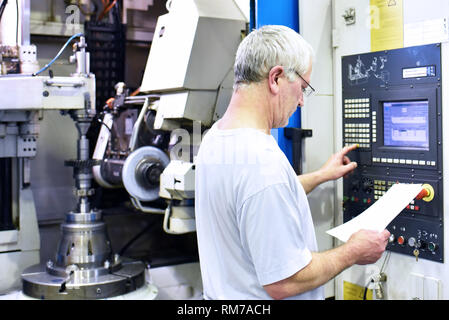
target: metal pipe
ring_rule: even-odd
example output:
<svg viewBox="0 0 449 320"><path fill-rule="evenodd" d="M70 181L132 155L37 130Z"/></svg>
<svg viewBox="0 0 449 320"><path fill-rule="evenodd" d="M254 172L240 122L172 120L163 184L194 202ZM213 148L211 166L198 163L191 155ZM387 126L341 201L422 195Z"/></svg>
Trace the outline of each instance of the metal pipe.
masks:
<svg viewBox="0 0 449 320"><path fill-rule="evenodd" d="M21 29L21 40L19 43L23 45L30 45L30 17L31 15L30 0L21 0L21 15L19 33Z"/></svg>
<svg viewBox="0 0 449 320"><path fill-rule="evenodd" d="M131 197L130 198L131 202L135 208L145 213L158 214L165 214L166 210L152 207L142 206L141 202L137 198Z"/></svg>

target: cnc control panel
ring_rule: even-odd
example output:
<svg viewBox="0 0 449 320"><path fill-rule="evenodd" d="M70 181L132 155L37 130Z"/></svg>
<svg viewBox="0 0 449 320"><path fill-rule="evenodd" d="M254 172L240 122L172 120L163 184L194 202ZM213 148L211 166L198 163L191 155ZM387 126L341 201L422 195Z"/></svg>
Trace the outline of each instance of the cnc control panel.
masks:
<svg viewBox="0 0 449 320"><path fill-rule="evenodd" d="M443 262L443 189L441 76L441 44L425 45L342 57L342 107L343 145L359 144L358 148L349 154L350 159L358 163L357 169L343 181L343 217L344 223L361 213L374 203L395 183L414 183L425 184L428 191L427 196L419 200L413 200L386 228L392 233L387 250L433 261Z"/></svg>

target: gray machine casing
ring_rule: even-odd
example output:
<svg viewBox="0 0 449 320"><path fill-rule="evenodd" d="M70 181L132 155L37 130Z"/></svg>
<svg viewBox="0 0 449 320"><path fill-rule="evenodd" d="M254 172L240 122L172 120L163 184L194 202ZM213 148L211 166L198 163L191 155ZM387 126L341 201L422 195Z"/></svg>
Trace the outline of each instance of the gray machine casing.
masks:
<svg viewBox="0 0 449 320"><path fill-rule="evenodd" d="M195 231L193 199L194 195L194 157L201 141L202 130L211 127L225 112L233 92L233 68L236 51L246 31L246 19L234 1L224 0L209 1L203 0L174 0L168 13L158 18L151 49L140 91L160 95L156 110L154 129L159 130L171 131L171 137L178 141L170 153L170 162L161 174L159 196L168 200L176 199L183 202L179 205L169 205L165 213L164 228L165 232L178 234ZM127 189L133 198L137 198L128 187ZM182 149L182 153L173 151ZM172 184L176 180L176 187Z"/></svg>
<svg viewBox="0 0 449 320"><path fill-rule="evenodd" d="M200 121L204 126L209 126L224 113L232 93L233 75L233 66L236 50L242 38L242 33L246 28L246 20L236 4L231 5L229 0L209 1L201 0L189 1L175 0L168 14L159 17L141 88L141 92L161 93L155 127L168 130L180 127L182 119Z"/></svg>

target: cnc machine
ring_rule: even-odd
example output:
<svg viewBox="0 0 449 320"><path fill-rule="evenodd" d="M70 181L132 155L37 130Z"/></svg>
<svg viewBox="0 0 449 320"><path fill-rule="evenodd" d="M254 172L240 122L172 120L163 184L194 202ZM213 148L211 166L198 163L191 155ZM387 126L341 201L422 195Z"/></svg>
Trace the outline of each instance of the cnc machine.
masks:
<svg viewBox="0 0 449 320"><path fill-rule="evenodd" d="M121 178L114 182L106 172L105 163L112 163L112 159L105 160L101 168L94 168L95 178L104 187L124 186L130 195L131 201L138 210L148 213L164 214L163 228L165 232L172 234L181 234L195 231L194 208L194 157L197 152L203 132L213 124L225 111L232 93L234 56L240 42L246 31L246 21L238 6L232 1L221 0L211 3L194 0L176 0L171 3L169 12L158 19L140 90L145 95L124 98L124 105L136 102L140 99L143 104L135 121L129 147L129 153L116 162L115 170ZM105 151L110 132L102 127L97 145L95 158L107 158ZM108 110L103 118L103 122L111 124L119 119L115 113ZM151 206L151 202L160 198L166 200L167 204L164 210ZM146 143L139 142L146 133Z"/></svg>

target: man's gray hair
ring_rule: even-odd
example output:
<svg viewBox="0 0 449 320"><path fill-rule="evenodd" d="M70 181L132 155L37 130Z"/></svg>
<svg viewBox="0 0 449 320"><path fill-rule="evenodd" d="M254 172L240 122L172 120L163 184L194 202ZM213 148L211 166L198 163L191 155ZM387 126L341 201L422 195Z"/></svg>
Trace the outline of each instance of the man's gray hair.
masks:
<svg viewBox="0 0 449 320"><path fill-rule="evenodd" d="M283 66L289 80L294 81L294 71L298 72L302 76L307 72L314 57L314 53L312 47L296 32L288 27L277 25L267 25L253 31L245 37L239 46L236 54L236 58L234 66L234 90L240 86L254 82L259 82L266 78L273 67L277 65Z"/></svg>

